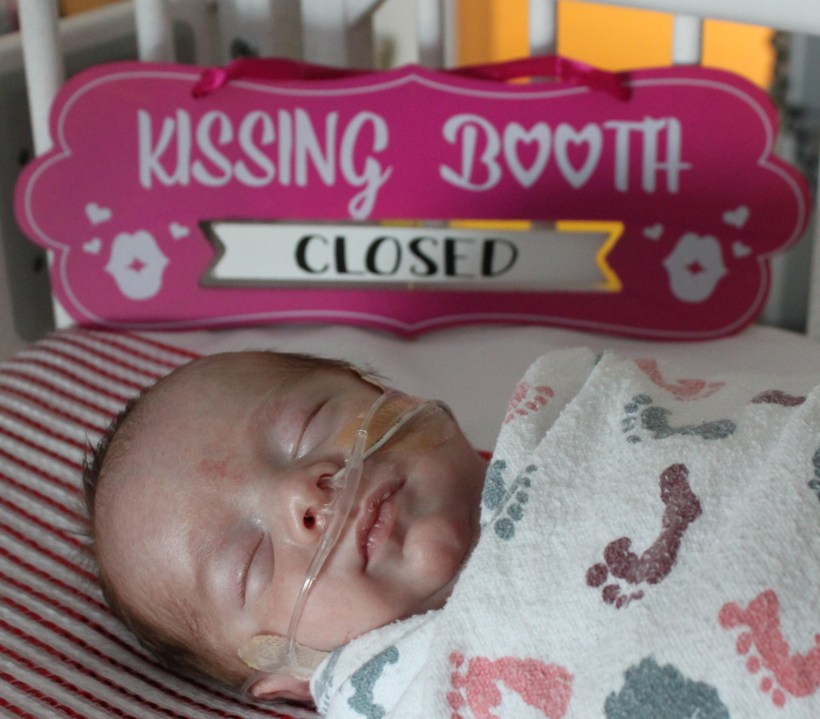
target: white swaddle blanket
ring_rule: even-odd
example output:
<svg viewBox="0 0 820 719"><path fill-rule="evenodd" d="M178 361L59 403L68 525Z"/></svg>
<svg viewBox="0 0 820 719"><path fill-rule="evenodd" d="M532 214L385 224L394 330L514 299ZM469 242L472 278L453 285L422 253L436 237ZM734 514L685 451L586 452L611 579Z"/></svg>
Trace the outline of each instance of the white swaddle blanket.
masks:
<svg viewBox="0 0 820 719"><path fill-rule="evenodd" d="M820 718L820 394L811 381L733 375L704 379L682 378L675 369L651 360L634 360L582 350L565 350L540 357L517 386L490 465L483 497L481 537L445 608L370 632L333 653L318 670L311 684L320 712L332 718L420 717L424 719L559 718L654 719L783 717Z"/></svg>

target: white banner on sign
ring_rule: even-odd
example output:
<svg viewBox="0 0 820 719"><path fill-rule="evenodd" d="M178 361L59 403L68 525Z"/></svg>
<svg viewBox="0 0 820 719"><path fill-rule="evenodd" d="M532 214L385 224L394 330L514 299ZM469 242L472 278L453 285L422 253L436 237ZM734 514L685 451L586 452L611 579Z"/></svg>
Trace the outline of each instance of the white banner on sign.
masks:
<svg viewBox="0 0 820 719"><path fill-rule="evenodd" d="M298 286L345 287L371 285L394 287L423 285L432 289L518 291L619 291L622 285L606 259L624 230L621 222L562 221L554 224L516 229L512 223L462 222L448 225L291 223L266 221L213 221L202 223L207 236L217 250L215 259L200 281L207 286Z"/></svg>

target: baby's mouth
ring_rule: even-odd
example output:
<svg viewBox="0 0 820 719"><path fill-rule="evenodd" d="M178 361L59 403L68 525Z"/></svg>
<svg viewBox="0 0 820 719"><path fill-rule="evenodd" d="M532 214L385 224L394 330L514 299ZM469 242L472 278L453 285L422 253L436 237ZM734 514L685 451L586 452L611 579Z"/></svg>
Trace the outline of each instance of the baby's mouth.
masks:
<svg viewBox="0 0 820 719"><path fill-rule="evenodd" d="M368 496L362 506L362 515L357 524L356 530L359 553L365 570L371 558L377 550L391 535L397 519L396 505L393 499L403 486L404 481L395 481L381 485Z"/></svg>

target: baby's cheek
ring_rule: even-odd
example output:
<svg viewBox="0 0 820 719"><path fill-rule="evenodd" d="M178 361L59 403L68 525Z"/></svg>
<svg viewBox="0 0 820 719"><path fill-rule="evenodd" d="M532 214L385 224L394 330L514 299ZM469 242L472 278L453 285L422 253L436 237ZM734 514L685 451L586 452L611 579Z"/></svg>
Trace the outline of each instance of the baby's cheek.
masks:
<svg viewBox="0 0 820 719"><path fill-rule="evenodd" d="M465 560L471 544L472 538L470 527L447 516L437 515L420 519L413 523L408 530L404 545L404 561L408 579L408 585L414 587L417 596L427 596L438 591L447 584L458 574Z"/></svg>

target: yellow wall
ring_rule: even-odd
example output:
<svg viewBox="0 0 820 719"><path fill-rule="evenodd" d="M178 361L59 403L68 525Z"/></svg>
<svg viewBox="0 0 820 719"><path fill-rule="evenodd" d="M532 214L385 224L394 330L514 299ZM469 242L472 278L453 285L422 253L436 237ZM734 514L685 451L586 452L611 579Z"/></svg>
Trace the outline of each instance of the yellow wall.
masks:
<svg viewBox="0 0 820 719"><path fill-rule="evenodd" d="M560 0L558 21L559 54L612 70L619 70L670 64L671 55L672 16L667 14L603 5L575 0ZM459 62L468 63L507 59L523 55L528 51L526 25L528 0L457 0L457 19L459 34ZM773 60L770 29L709 20L704 25L703 64L734 71L765 87L770 84Z"/></svg>
<svg viewBox="0 0 820 719"><path fill-rule="evenodd" d="M104 5L113 4L121 0L60 0L59 4L60 12L64 15L70 15L91 10Z"/></svg>

